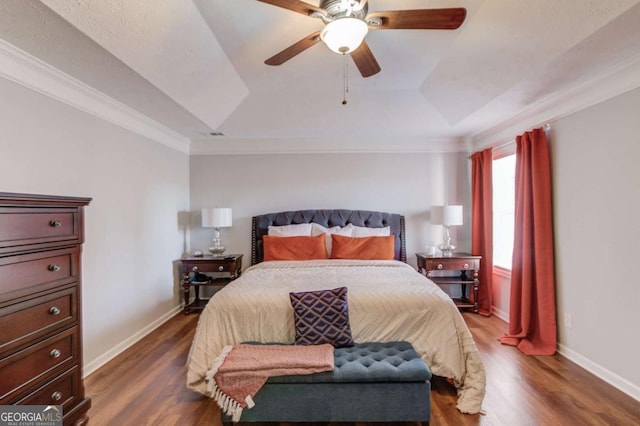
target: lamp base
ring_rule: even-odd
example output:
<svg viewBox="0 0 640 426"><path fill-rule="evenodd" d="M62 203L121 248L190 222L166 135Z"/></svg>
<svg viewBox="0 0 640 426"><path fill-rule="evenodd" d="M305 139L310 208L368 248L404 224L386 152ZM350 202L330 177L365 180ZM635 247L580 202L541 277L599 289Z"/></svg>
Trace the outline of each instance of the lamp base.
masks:
<svg viewBox="0 0 640 426"><path fill-rule="evenodd" d="M225 251L225 248L221 243L219 228L215 228L215 232L213 242L213 246L208 249L214 256L218 256L222 255Z"/></svg>
<svg viewBox="0 0 640 426"><path fill-rule="evenodd" d="M448 246L442 245L437 246L442 253L442 257L452 257L455 251L456 246L450 245Z"/></svg>
<svg viewBox="0 0 640 426"><path fill-rule="evenodd" d="M223 254L225 252L226 248L223 246L213 246L208 249L214 256L218 256Z"/></svg>
<svg viewBox="0 0 640 426"><path fill-rule="evenodd" d="M455 252L456 246L451 243L451 239L448 225L446 226L444 228L443 243L439 244L438 248L442 253L442 257L452 257L454 252Z"/></svg>

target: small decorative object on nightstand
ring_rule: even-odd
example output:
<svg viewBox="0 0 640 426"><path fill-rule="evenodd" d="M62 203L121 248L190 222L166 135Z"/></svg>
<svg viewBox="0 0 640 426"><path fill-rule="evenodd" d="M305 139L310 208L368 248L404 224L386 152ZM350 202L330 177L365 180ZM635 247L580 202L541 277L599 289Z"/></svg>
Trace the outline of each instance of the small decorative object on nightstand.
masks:
<svg viewBox="0 0 640 426"><path fill-rule="evenodd" d="M462 294L460 298L453 298L456 305L460 308L473 308L474 313L478 313L478 293L479 281L478 276L480 265L481 256L475 256L464 253L456 253L449 257L435 257L417 253L416 255L417 259L418 271L425 274L426 276L438 285L444 285L457 284L461 285ZM455 276L433 276L433 271L459 271L461 275ZM473 303L466 296L467 285L472 285L473 297Z"/></svg>
<svg viewBox="0 0 640 426"><path fill-rule="evenodd" d="M185 303L183 312L186 315L193 311L202 311L208 300L200 298L200 286L222 286L227 284L241 275L242 261L243 254L231 254L226 256L214 256L186 257L181 259L183 278L182 283ZM195 299L189 304L191 287L195 287ZM218 277L212 277L203 273L215 273L225 275Z"/></svg>

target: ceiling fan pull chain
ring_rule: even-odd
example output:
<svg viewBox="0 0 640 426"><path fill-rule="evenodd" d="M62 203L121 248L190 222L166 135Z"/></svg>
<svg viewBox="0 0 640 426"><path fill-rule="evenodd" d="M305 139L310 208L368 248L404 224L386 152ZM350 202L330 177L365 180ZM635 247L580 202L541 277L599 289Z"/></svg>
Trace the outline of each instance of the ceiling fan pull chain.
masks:
<svg viewBox="0 0 640 426"><path fill-rule="evenodd" d="M343 98L342 105L346 105L347 104L346 95L348 92L348 68L347 55L343 53Z"/></svg>

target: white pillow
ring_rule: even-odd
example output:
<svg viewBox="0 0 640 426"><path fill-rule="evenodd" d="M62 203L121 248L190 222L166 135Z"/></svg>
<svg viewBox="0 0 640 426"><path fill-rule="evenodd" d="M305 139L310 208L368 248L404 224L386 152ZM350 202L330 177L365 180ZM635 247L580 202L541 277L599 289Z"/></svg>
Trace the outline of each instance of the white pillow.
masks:
<svg viewBox="0 0 640 426"><path fill-rule="evenodd" d="M331 256L331 252L332 244L331 234L335 234L345 236L352 236L352 229L347 227L341 228L340 226L336 226L329 228L323 226L316 223L312 223L312 236L318 236L316 235L326 234L326 238L325 243L329 257Z"/></svg>
<svg viewBox="0 0 640 426"><path fill-rule="evenodd" d="M361 227L350 224L344 227L352 229L352 236L357 238L375 236L389 236L391 235L389 226L380 228L375 228Z"/></svg>
<svg viewBox="0 0 640 426"><path fill-rule="evenodd" d="M310 223L304 224L295 224L279 226L268 226L268 235L273 236L281 237L300 236L311 236L311 231L312 227Z"/></svg>

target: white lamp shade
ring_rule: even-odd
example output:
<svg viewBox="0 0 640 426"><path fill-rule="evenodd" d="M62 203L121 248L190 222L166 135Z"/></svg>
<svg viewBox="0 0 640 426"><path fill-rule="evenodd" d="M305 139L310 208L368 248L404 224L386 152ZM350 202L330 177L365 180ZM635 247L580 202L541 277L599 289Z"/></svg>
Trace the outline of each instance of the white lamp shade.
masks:
<svg viewBox="0 0 640 426"><path fill-rule="evenodd" d="M202 208L202 227L211 227L215 228L230 227L232 226L232 208Z"/></svg>
<svg viewBox="0 0 640 426"><path fill-rule="evenodd" d="M446 205L444 206L433 206L431 210L431 219L433 224L437 224L445 226L458 226L463 224L463 205Z"/></svg>
<svg viewBox="0 0 640 426"><path fill-rule="evenodd" d="M352 52L358 48L364 39L368 32L368 25L361 19L346 17L348 18L340 18L330 22L325 25L321 32L320 37L331 50L337 53L344 54Z"/></svg>

